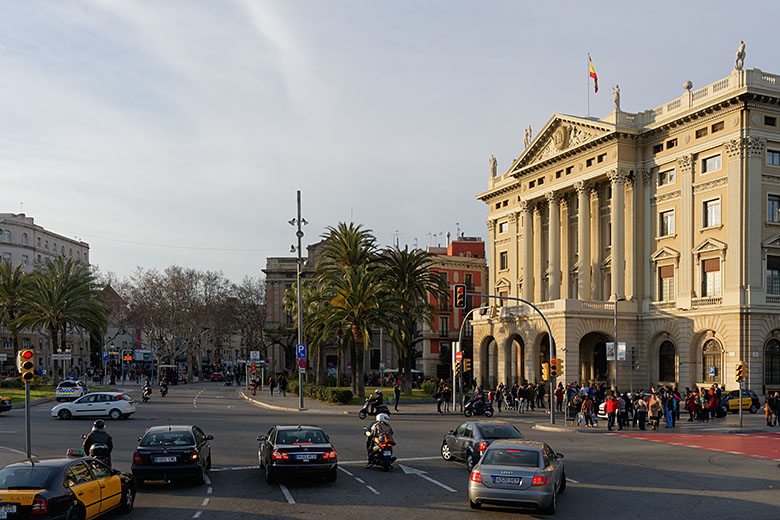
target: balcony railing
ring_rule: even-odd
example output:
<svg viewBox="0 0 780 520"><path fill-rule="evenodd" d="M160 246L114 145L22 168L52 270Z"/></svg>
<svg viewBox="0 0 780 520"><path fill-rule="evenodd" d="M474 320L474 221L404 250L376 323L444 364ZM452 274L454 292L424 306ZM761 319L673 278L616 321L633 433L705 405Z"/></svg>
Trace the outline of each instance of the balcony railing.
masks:
<svg viewBox="0 0 780 520"><path fill-rule="evenodd" d="M780 303L780 295L772 294L767 294L766 297L766 302L769 303L776 304Z"/></svg>
<svg viewBox="0 0 780 520"><path fill-rule="evenodd" d="M692 305L697 306L716 306L722 304L722 296L712 296L706 297L696 298L692 299Z"/></svg>
<svg viewBox="0 0 780 520"><path fill-rule="evenodd" d="M676 301L672 300L670 301L660 301L652 302L653 307L657 308L658 309L665 309L676 308Z"/></svg>

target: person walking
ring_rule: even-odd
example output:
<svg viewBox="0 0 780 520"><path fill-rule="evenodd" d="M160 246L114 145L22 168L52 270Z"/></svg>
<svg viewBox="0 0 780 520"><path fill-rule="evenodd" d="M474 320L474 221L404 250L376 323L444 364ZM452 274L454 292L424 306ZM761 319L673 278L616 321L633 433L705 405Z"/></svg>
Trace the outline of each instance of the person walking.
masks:
<svg viewBox="0 0 780 520"><path fill-rule="evenodd" d="M609 431L611 431L615 424L619 405L614 395L610 393L605 403L605 410L607 414L608 420L607 426Z"/></svg>
<svg viewBox="0 0 780 520"><path fill-rule="evenodd" d="M652 395L649 405L650 415L652 427L652 430L657 431L660 422L660 418L663 411L663 407L660 396L658 393Z"/></svg>
<svg viewBox="0 0 780 520"><path fill-rule="evenodd" d="M394 411L398 412L398 406L401 396L400 380L396 380L396 381L393 388L394 398Z"/></svg>
<svg viewBox="0 0 780 520"><path fill-rule="evenodd" d="M702 388L699 398L700 406L700 421L708 422L710 413L709 408L710 397L708 393L707 389Z"/></svg>
<svg viewBox="0 0 780 520"><path fill-rule="evenodd" d="M780 392L775 392L774 397L774 413L773 426L780 426Z"/></svg>
<svg viewBox="0 0 780 520"><path fill-rule="evenodd" d="M670 389L665 392L665 397L662 402L665 416L666 428L674 428L674 418L676 410L676 400Z"/></svg>
<svg viewBox="0 0 780 520"><path fill-rule="evenodd" d="M639 429L644 431L646 428L646 422L648 410L648 404L645 400L641 393L639 394L637 399L634 404L634 407Z"/></svg>
<svg viewBox="0 0 780 520"><path fill-rule="evenodd" d="M500 383L497 388L495 394L495 399L497 407L497 410L500 414L502 406L504 399L504 387L503 383Z"/></svg>
<svg viewBox="0 0 780 520"><path fill-rule="evenodd" d="M286 397L287 381L283 374L279 376L278 383L279 391L282 393L283 397ZM303 391L303 389L299 389L299 391Z"/></svg>
<svg viewBox="0 0 780 520"><path fill-rule="evenodd" d="M273 396L274 388L274 382L275 384L274 377L272 376L270 376L268 382L268 383L270 390L270 395Z"/></svg>
<svg viewBox="0 0 780 520"><path fill-rule="evenodd" d="M593 410L593 401L590 396L586 396L584 401L583 401L581 410L584 416L585 420L585 426L590 428L594 428L592 416Z"/></svg>
<svg viewBox="0 0 780 520"><path fill-rule="evenodd" d="M559 382L557 387L555 391L556 405L556 411L561 412L563 411L564 392L562 383Z"/></svg>
<svg viewBox="0 0 780 520"><path fill-rule="evenodd" d="M625 393L621 395L617 398L618 406L618 415L617 419L618 423L618 430L621 430L628 425L628 419L627 404L628 398Z"/></svg>
<svg viewBox="0 0 780 520"><path fill-rule="evenodd" d="M576 426L579 418L579 413L582 407L582 398L577 394L569 403L569 415L571 419L571 425L572 427Z"/></svg>
<svg viewBox="0 0 780 520"><path fill-rule="evenodd" d="M441 382L437 387L434 397L436 399L437 405L437 411L438 415L443 413L441 408L443 403L443 388Z"/></svg>
<svg viewBox="0 0 780 520"><path fill-rule="evenodd" d="M772 427L772 421L774 413L774 395L771 391L766 394L765 401L763 407L765 411L765 415L767 426Z"/></svg>

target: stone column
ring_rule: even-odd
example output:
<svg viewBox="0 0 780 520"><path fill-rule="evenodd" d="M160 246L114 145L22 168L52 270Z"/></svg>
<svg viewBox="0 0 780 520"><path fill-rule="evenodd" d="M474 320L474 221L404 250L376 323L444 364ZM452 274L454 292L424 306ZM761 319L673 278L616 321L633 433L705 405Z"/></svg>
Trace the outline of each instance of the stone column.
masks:
<svg viewBox="0 0 780 520"><path fill-rule="evenodd" d="M494 294L495 290L497 267L498 263L497 258L497 254L495 246L495 236L496 220L489 220L485 223L488 229L488 242L487 246L488 253L493 261L489 262L489 277L487 289L487 294Z"/></svg>
<svg viewBox="0 0 780 520"><path fill-rule="evenodd" d="M612 266L610 270L612 295L605 295L605 299L619 298L625 298L624 281L625 266L624 262L625 236L624 231L625 213L624 190L627 173L625 169L614 169L607 173L612 189L612 195L610 207L611 229L611 250Z"/></svg>
<svg viewBox="0 0 780 520"><path fill-rule="evenodd" d="M654 299L653 292L653 281L654 277L652 269L652 262L650 258L656 249L655 241L652 235L652 226L653 218L650 201L653 194L652 185L653 174L651 170L642 170L642 189L643 211L642 219L643 225L643 253L642 260L643 282L643 310L648 311L650 303Z"/></svg>
<svg viewBox="0 0 780 520"><path fill-rule="evenodd" d="M549 192L545 194L548 204L548 250L549 282L549 301L560 299L560 286L561 282L560 269L560 215L559 206L560 198L558 194L554 192Z"/></svg>
<svg viewBox="0 0 780 520"><path fill-rule="evenodd" d="M684 308L691 308L691 299L696 292L694 289L693 262L692 252L693 248L693 230L694 226L693 211L693 194L692 189L694 160L692 155L685 155L677 160L677 171L679 175L681 192L680 211L675 213L675 233L680 234L680 261L678 287L678 304ZM657 211L653 218L658 218Z"/></svg>
<svg viewBox="0 0 780 520"><path fill-rule="evenodd" d="M510 283L509 296L518 297L520 296L518 289L518 281L520 278L519 264L520 256L518 246L518 213L511 213L508 218L510 238L509 259L509 269Z"/></svg>
<svg viewBox="0 0 780 520"><path fill-rule="evenodd" d="M526 199L519 202L521 215L523 232L521 251L522 261L522 276L523 280L522 293L520 297L528 301L533 300L533 231L532 208L530 203Z"/></svg>
<svg viewBox="0 0 780 520"><path fill-rule="evenodd" d="M762 234L766 217L766 202L762 192L762 170L764 162L763 155L766 139L749 136L742 139L743 153L747 162L745 179L746 201L744 218L746 223L744 254L747 278L745 304L761 304L765 303L764 261L762 255ZM733 215L729 217L731 222L735 220Z"/></svg>
<svg viewBox="0 0 780 520"><path fill-rule="evenodd" d="M571 233L570 226L569 197L566 195L562 195L560 200L561 222L561 262L560 266L561 272L561 298L566 299L570 298L570 272L571 268L570 233Z"/></svg>
<svg viewBox="0 0 780 520"><path fill-rule="evenodd" d="M601 259L601 249L602 239L600 234L601 226L599 184L592 184L590 191L590 206L591 211L590 232L590 240L591 244L590 249L590 262L592 282L592 286L591 299L596 300L602 299L601 292L602 294L602 276L600 263Z"/></svg>
<svg viewBox="0 0 780 520"><path fill-rule="evenodd" d="M590 238L590 201L588 195L590 187L588 184L582 181L577 181L574 186L577 193L578 201L578 260L579 264L578 273L578 298L582 300L591 300L591 271Z"/></svg>
<svg viewBox="0 0 780 520"><path fill-rule="evenodd" d="M625 227L624 231L625 243L625 247L624 251L626 267L624 281L625 285L624 290L625 297L630 300L636 298L637 288L637 280L641 271L635 267L637 234L635 202L636 198L635 179L632 173L626 177L625 188L626 192L625 207Z"/></svg>
<svg viewBox="0 0 780 520"><path fill-rule="evenodd" d="M742 248L742 229L740 225L733 225L739 222L739 216L744 214L744 218L748 218L749 213L746 207L743 211L742 200L744 183L742 174L743 164L743 144L741 138L725 143L725 148L727 159L725 167L728 178L726 206L722 204L722 221L726 227L728 246L726 253L726 265L720 267L725 276L724 285L726 292L736 292L741 293L742 281L743 253ZM740 294L736 302L744 303ZM762 209L766 207L765 202L760 205ZM760 223L767 217L762 216Z"/></svg>
<svg viewBox="0 0 780 520"><path fill-rule="evenodd" d="M543 249L542 244L542 210L541 203L534 205L533 212L533 233L534 237L533 252L535 258L534 262L533 277L534 281L533 286L534 287L533 294L534 296L532 301L537 302L542 302L543 274L543 266L544 264L542 256Z"/></svg>

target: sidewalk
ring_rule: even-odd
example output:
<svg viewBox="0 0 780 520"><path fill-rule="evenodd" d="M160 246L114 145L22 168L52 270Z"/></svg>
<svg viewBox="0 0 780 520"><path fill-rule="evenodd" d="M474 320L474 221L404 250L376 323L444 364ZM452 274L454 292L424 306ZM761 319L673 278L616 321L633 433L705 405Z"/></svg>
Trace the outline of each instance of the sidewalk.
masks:
<svg viewBox="0 0 780 520"><path fill-rule="evenodd" d="M639 432L653 434L674 433L697 434L713 434L763 433L777 431L778 428L767 427L763 414L750 414L746 411L743 415L743 426L741 431L739 427L739 415L729 413L725 418L712 420L706 423L697 421L688 422L687 414L681 416L680 421L675 423L674 428L666 428L663 419L659 425L658 430L654 431L648 423L644 432L637 427L633 428L629 427L619 431L616 425L611 432L607 428L607 419L599 419L596 428L587 428L580 426L570 426L571 420L565 420L563 414L556 413L556 424L549 424L549 415L545 413L546 422L537 422L532 428L539 431L589 433L635 433Z"/></svg>

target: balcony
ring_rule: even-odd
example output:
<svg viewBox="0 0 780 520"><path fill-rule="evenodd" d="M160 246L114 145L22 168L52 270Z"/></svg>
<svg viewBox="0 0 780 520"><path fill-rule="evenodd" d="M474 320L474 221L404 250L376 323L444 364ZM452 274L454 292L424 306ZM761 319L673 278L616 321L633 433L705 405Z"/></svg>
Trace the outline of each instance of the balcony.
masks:
<svg viewBox="0 0 780 520"><path fill-rule="evenodd" d="M674 300L670 300L668 301L658 301L652 302L652 306L657 309L675 309L676 307L676 301Z"/></svg>
<svg viewBox="0 0 780 520"><path fill-rule="evenodd" d="M722 304L722 296L710 296L708 297L694 298L691 300L692 306L696 307L709 306L718 306Z"/></svg>
<svg viewBox="0 0 780 520"><path fill-rule="evenodd" d="M766 297L766 303L773 304L780 304L780 295L774 294L767 294Z"/></svg>

